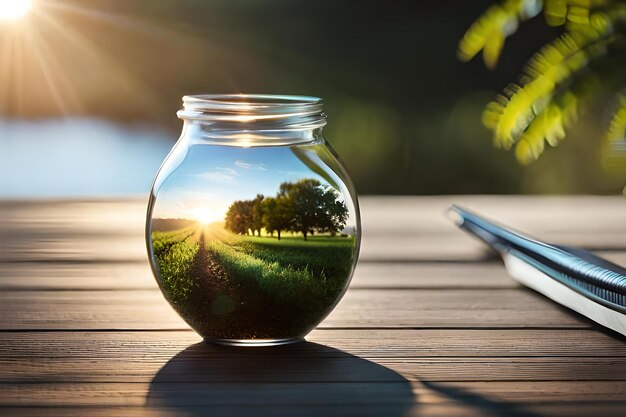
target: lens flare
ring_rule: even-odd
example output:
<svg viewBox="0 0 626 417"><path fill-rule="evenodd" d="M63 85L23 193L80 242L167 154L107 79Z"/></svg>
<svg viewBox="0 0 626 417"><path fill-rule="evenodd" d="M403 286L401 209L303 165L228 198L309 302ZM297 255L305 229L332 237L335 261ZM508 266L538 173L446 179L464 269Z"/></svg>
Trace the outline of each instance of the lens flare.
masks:
<svg viewBox="0 0 626 417"><path fill-rule="evenodd" d="M14 21L24 17L28 14L32 7L32 0L0 0L0 21Z"/></svg>
<svg viewBox="0 0 626 417"><path fill-rule="evenodd" d="M197 207L191 211L192 216L198 223L203 225L207 225L214 222L222 221L225 215L215 212L215 211L205 207Z"/></svg>

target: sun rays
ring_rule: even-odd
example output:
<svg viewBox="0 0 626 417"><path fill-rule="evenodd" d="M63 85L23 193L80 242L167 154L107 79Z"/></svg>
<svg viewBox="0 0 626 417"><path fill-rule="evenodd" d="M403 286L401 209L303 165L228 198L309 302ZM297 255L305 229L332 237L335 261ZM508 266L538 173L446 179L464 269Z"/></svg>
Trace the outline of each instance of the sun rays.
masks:
<svg viewBox="0 0 626 417"><path fill-rule="evenodd" d="M222 41L229 30L210 30L185 14L185 7L165 4L154 12L144 7L142 1L114 2L71 0L0 0L0 117L13 118L75 117L94 116L109 118L120 121L159 120L172 114L171 99L179 96L178 91L189 86L189 78L199 76L196 68L203 68L202 77L208 83L239 89L231 67L248 67L249 54L241 51L238 46ZM219 43L213 36L223 39Z"/></svg>
<svg viewBox="0 0 626 417"><path fill-rule="evenodd" d="M20 19L26 16L30 11L32 7L32 0L5 0L0 2L0 21L15 21Z"/></svg>
<svg viewBox="0 0 626 417"><path fill-rule="evenodd" d="M83 4L60 0L0 0L0 110L5 116L10 115L21 117L27 114L59 113L63 116L84 114L84 102L88 95L98 98L117 91L123 91L148 107L160 102L155 91L139 75L130 73L120 62L120 58L106 51L106 43L98 42L99 37L84 33L82 29L97 25L101 32L116 33L122 30L130 30L150 36L174 36L166 30L131 18L93 9ZM98 83L106 75L107 83Z"/></svg>
<svg viewBox="0 0 626 417"><path fill-rule="evenodd" d="M201 206L193 209L189 213L192 218L201 225L208 225L215 222L223 222L225 214L217 211L207 207Z"/></svg>

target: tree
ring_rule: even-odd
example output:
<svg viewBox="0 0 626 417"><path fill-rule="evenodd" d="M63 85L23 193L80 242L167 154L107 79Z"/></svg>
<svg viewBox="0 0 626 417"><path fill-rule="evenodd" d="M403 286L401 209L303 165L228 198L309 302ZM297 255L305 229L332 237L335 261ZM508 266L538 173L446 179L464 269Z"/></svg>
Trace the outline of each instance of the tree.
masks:
<svg viewBox="0 0 626 417"><path fill-rule="evenodd" d="M322 186L320 182L314 179L303 179L294 183L285 182L280 185L278 196L288 200L292 213L290 230L302 233L306 241L308 235L316 232L329 232L334 235L344 227L348 216L348 210L344 203L338 200L338 193L330 187Z"/></svg>
<svg viewBox="0 0 626 417"><path fill-rule="evenodd" d="M348 211L344 202L337 200L337 194L334 189L330 188L323 193L320 206L321 208L321 215L318 219L317 229L321 232L326 232L334 236L344 228L348 218Z"/></svg>
<svg viewBox="0 0 626 417"><path fill-rule="evenodd" d="M293 216L291 207L288 200L283 196L278 196L276 197L267 197L263 202L263 223L265 228L268 233L272 234L276 231L278 240L281 240L281 231L285 230L289 230L291 224L291 220Z"/></svg>
<svg viewBox="0 0 626 417"><path fill-rule="evenodd" d="M253 204L249 201L236 201L232 203L227 212L225 220L225 227L234 233L241 234L247 234L251 228L252 222L252 212Z"/></svg>
<svg viewBox="0 0 626 417"><path fill-rule="evenodd" d="M263 217L263 213L264 209L263 204L264 197L262 194L258 194L254 199L250 201L251 207L251 219L250 228L253 234L256 230L258 236L260 236L261 229L264 227Z"/></svg>
<svg viewBox="0 0 626 417"><path fill-rule="evenodd" d="M234 201L230 206L225 218L225 227L234 233L260 235L260 231L263 227L270 234L276 233L280 241L282 232L287 230L302 233L306 241L308 236L316 232L329 233L334 236L344 227L348 218L348 210L344 202L338 200L339 194L332 188L321 184L317 179L303 179L294 183L286 182L281 184L276 197L265 197L259 193L253 200Z"/></svg>

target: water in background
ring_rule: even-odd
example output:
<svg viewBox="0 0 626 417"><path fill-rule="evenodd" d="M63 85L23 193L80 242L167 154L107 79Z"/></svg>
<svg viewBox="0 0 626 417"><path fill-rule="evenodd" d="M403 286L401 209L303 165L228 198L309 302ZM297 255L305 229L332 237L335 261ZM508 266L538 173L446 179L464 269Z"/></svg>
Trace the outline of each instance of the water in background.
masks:
<svg viewBox="0 0 626 417"><path fill-rule="evenodd" d="M132 194L148 194L157 170L174 143L175 136L168 132L151 127L122 125L96 119L72 118L68 119L52 119L40 121L12 120L0 120L0 198L101 197L118 196Z"/></svg>

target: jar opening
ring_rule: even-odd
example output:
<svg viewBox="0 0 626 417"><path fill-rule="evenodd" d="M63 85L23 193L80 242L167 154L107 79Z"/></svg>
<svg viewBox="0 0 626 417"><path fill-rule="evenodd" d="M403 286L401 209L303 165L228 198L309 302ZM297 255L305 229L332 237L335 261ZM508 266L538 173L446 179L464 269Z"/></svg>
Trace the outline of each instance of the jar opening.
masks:
<svg viewBox="0 0 626 417"><path fill-rule="evenodd" d="M327 123L323 110L322 99L317 97L289 95L247 94L209 94L207 95L189 95L183 97L184 108L177 113L180 118L186 120L199 120L238 123L265 122L265 125L258 126L259 129L270 128L305 128L309 129L323 126ZM250 129L256 129L253 125Z"/></svg>
<svg viewBox="0 0 626 417"><path fill-rule="evenodd" d="M311 96L289 95L254 94L206 94L202 95L187 95L183 97L184 104L215 106L236 106L241 104L245 104L251 106L273 106L296 105L304 105L321 104L322 100L321 98Z"/></svg>
<svg viewBox="0 0 626 417"><path fill-rule="evenodd" d="M183 97L184 108L177 113L178 117L184 120L189 132L206 143L217 143L235 146L256 146L285 145L309 142L321 139L321 128L326 125L326 119L321 98L306 96L256 94L217 94L215 95L195 95Z"/></svg>

